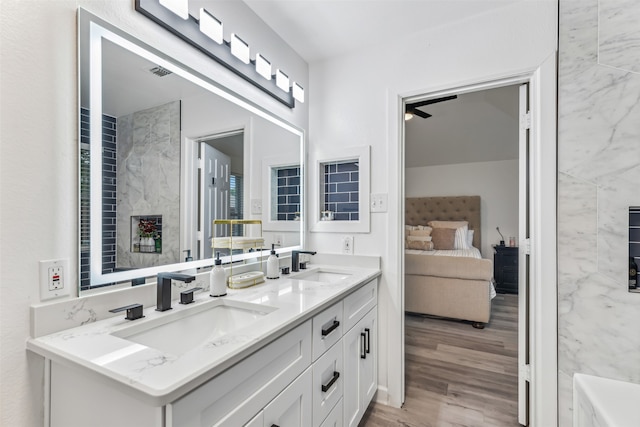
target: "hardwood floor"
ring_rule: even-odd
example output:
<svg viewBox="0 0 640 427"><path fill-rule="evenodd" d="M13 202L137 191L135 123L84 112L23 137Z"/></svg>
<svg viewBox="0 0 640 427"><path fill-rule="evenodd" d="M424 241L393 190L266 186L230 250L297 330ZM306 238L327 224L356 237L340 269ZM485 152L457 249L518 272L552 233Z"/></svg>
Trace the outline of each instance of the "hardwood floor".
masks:
<svg viewBox="0 0 640 427"><path fill-rule="evenodd" d="M497 294L492 303L492 316L489 324L482 330L473 328L469 323L411 315L405 316L405 375L406 395L404 407L397 409L372 402L359 425L369 427L387 426L456 427L519 427L517 416L517 295Z"/></svg>

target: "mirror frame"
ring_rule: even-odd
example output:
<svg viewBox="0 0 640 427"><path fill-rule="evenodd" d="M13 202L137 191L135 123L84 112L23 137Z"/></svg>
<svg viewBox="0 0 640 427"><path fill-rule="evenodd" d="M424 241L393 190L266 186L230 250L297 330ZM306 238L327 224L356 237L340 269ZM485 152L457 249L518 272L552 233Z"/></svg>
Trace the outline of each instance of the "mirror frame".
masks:
<svg viewBox="0 0 640 427"><path fill-rule="evenodd" d="M78 118L82 104L83 81L89 80L89 94L90 148L92 153L102 152L102 98L101 94L102 82L102 39L106 39L167 69L210 92L227 100L255 115L272 123L296 135L300 140L301 187L304 187L306 147L305 131L289 123L265 109L239 95L189 67L172 59L158 50L80 7L78 13ZM151 277L161 272L189 270L213 266L213 259L205 259L103 274L102 269L102 156L90 156L90 178L91 182L90 195L90 287L104 290L117 288L112 286L103 287L108 284L118 284L142 277ZM286 252L304 247L305 234L304 221L305 216L304 201L306 197L303 192L301 203L301 214L299 223L300 245L281 248L277 252ZM268 255L270 250L266 249L251 254L233 255L233 261L255 258ZM79 241L78 259L81 259L81 242ZM80 157L81 143L78 137L78 152ZM83 58L88 54L89 61L83 62ZM81 134L80 124L77 135ZM231 262L223 258L223 262ZM78 288L80 293L80 285L79 279Z"/></svg>

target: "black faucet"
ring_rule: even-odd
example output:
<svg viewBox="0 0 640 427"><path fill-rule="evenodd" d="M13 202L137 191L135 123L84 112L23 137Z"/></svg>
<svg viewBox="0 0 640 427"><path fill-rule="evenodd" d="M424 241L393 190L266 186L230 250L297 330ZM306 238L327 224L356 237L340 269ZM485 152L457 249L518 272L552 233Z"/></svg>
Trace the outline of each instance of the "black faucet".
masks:
<svg viewBox="0 0 640 427"><path fill-rule="evenodd" d="M299 260L299 254L307 254L314 255L318 252L312 251L298 251L294 250L293 252L292 250L292 264L291 271L294 272L298 272L299 270L300 265Z"/></svg>
<svg viewBox="0 0 640 427"><path fill-rule="evenodd" d="M178 280L187 283L195 280L195 276L185 274L166 272L157 274L157 306L156 311L165 311L171 309L171 280Z"/></svg>

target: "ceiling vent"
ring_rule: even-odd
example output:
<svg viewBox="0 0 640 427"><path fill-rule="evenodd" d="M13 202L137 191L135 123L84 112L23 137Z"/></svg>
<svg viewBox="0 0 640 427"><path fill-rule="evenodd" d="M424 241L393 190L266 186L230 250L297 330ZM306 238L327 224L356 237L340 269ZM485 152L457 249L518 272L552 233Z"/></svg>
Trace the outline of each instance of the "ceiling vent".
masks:
<svg viewBox="0 0 640 427"><path fill-rule="evenodd" d="M161 66L152 67L149 71L156 76L163 77L173 73L169 70Z"/></svg>

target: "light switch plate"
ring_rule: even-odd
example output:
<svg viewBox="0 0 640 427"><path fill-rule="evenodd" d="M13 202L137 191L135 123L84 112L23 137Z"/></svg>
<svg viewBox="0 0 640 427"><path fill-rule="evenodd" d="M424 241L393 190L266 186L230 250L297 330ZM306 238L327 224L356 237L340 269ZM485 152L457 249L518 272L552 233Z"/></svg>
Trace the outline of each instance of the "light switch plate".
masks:
<svg viewBox="0 0 640 427"><path fill-rule="evenodd" d="M261 214L262 212L262 203L261 199L252 199L251 202L251 213L254 214Z"/></svg>
<svg viewBox="0 0 640 427"><path fill-rule="evenodd" d="M379 194L371 194L370 200L371 206L371 212L387 212L388 198L388 193L381 193Z"/></svg>
<svg viewBox="0 0 640 427"><path fill-rule="evenodd" d="M58 259L56 260L52 260L40 261L39 265L40 277L40 297L41 301L67 296L71 295L71 286L69 276L69 259Z"/></svg>

